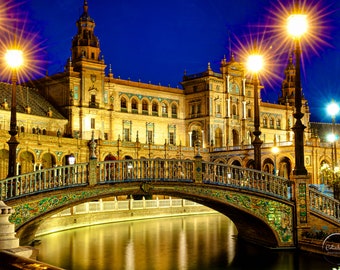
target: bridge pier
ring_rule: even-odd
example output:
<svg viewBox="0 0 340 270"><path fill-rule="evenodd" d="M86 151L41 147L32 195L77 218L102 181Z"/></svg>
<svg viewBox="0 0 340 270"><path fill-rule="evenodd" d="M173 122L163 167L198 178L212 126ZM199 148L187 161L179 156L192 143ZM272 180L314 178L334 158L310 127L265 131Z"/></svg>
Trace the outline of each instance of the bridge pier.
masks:
<svg viewBox="0 0 340 270"><path fill-rule="evenodd" d="M26 258L31 258L36 256L36 252L34 248L30 247L23 246L19 246L19 239L15 235L15 225L9 222L9 216L14 212L11 207L7 206L3 201L0 201L0 251L4 250L16 255L22 256Z"/></svg>
<svg viewBox="0 0 340 270"><path fill-rule="evenodd" d="M295 214L295 236L296 246L299 246L300 239L302 239L302 235L303 231L310 229L309 218L310 209L309 204L310 206L309 197L309 183L311 178L310 175L293 175L292 178L294 185L293 189L296 209Z"/></svg>

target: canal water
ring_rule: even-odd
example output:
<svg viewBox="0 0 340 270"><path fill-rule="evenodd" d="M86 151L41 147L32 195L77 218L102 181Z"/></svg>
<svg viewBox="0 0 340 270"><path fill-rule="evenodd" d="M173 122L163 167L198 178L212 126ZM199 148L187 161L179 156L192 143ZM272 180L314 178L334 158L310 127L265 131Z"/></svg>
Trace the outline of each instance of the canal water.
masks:
<svg viewBox="0 0 340 270"><path fill-rule="evenodd" d="M226 217L220 214L208 214L177 217L120 222L81 228L40 236L41 244L36 247L40 250L38 260L67 269L81 270L85 269L154 270L171 270L175 269L186 270L197 269L201 270L230 269L263 269L274 270L291 269L295 270L330 269L337 266L331 264L321 256L294 251L275 251L242 242L237 239L237 231L233 223Z"/></svg>

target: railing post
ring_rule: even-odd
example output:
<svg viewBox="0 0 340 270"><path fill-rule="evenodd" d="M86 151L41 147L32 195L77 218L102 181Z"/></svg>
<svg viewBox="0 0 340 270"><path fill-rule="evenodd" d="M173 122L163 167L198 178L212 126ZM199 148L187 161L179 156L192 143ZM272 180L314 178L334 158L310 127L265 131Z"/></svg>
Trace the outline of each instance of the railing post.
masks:
<svg viewBox="0 0 340 270"><path fill-rule="evenodd" d="M195 159L194 164L194 182L202 183L203 181L202 164L202 157L199 153L193 158Z"/></svg>
<svg viewBox="0 0 340 270"><path fill-rule="evenodd" d="M296 244L298 244L299 240L302 236L303 231L309 228L309 220L310 206L309 199L310 201L309 194L309 187L310 175L292 175L292 179L294 183L294 192L295 210L296 232Z"/></svg>
<svg viewBox="0 0 340 270"><path fill-rule="evenodd" d="M89 180L88 178L89 185L93 185L97 184L97 159L91 159L89 161L89 165L88 170L89 170L88 174Z"/></svg>

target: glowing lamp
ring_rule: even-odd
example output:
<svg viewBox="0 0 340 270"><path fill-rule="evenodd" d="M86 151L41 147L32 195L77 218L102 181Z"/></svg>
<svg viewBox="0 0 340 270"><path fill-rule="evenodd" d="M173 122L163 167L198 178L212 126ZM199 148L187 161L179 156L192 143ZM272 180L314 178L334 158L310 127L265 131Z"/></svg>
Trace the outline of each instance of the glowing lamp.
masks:
<svg viewBox="0 0 340 270"><path fill-rule="evenodd" d="M327 110L328 114L332 116L333 117L335 117L339 112L340 108L337 103L333 102L331 103L327 106Z"/></svg>
<svg viewBox="0 0 340 270"><path fill-rule="evenodd" d="M5 56L6 61L8 65L12 68L19 68L23 63L24 62L23 57L23 52L20 50L7 50L7 52Z"/></svg>
<svg viewBox="0 0 340 270"><path fill-rule="evenodd" d="M336 135L333 133L331 133L327 135L327 140L332 143L336 141Z"/></svg>
<svg viewBox="0 0 340 270"><path fill-rule="evenodd" d="M279 150L280 149L276 146L273 146L271 150L274 155L278 154Z"/></svg>
<svg viewBox="0 0 340 270"><path fill-rule="evenodd" d="M288 17L287 28L289 34L295 38L299 38L300 37L305 33L307 32L308 28L307 15L299 14L294 14Z"/></svg>
<svg viewBox="0 0 340 270"><path fill-rule="evenodd" d="M263 56L258 54L253 54L248 57L247 66L248 70L255 73L259 72L263 67L264 63L263 58Z"/></svg>

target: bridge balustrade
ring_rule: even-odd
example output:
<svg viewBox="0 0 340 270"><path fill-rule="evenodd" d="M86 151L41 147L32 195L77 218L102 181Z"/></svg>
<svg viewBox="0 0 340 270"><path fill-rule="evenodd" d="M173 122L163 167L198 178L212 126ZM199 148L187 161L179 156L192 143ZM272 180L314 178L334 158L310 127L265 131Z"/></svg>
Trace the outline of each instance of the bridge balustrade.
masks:
<svg viewBox="0 0 340 270"><path fill-rule="evenodd" d="M330 218L335 219L340 222L340 202L318 191L313 189L309 189L310 205L311 210L315 211L322 215L326 216Z"/></svg>
<svg viewBox="0 0 340 270"><path fill-rule="evenodd" d="M0 200L5 200L13 198L41 192L70 186L74 186L87 184L88 180L88 166L87 162L82 164L79 164L63 166L40 170L29 173L16 176L10 178L4 179L0 181Z"/></svg>
<svg viewBox="0 0 340 270"><path fill-rule="evenodd" d="M275 176L271 174L250 169L221 163L206 162L202 162L203 168L202 167L203 175L203 182L207 184L211 184L235 187L238 188L251 190L271 195L288 200L292 200L292 192L291 181L285 178Z"/></svg>
<svg viewBox="0 0 340 270"><path fill-rule="evenodd" d="M193 181L194 161L190 160L155 159L137 159L133 160L124 160L106 161L98 162L99 170L99 182L116 182L139 181L176 181L191 182Z"/></svg>

